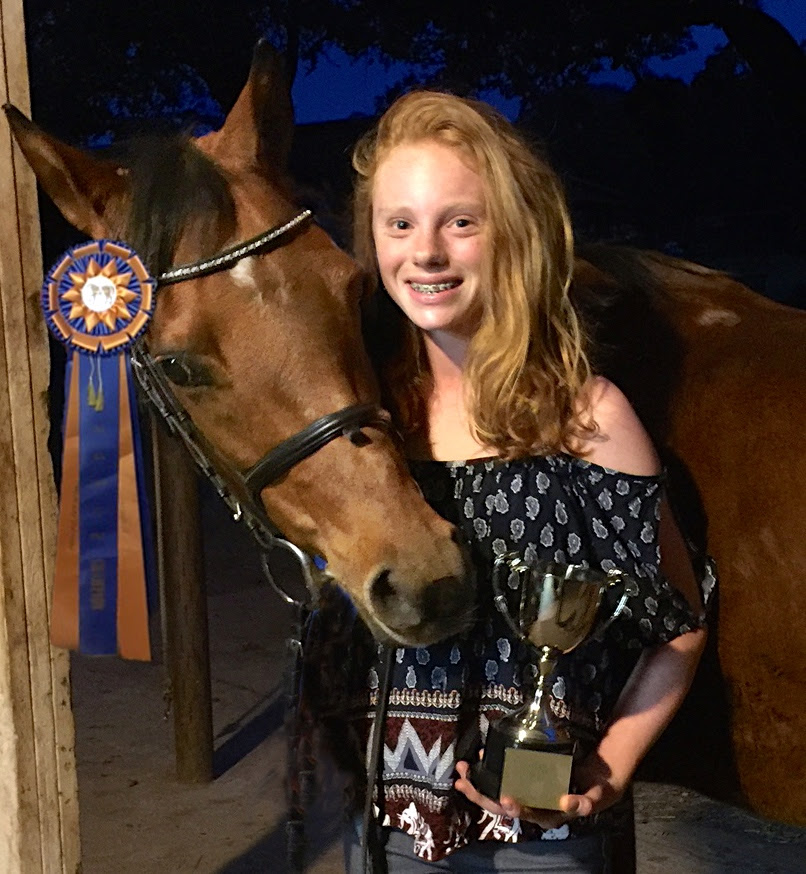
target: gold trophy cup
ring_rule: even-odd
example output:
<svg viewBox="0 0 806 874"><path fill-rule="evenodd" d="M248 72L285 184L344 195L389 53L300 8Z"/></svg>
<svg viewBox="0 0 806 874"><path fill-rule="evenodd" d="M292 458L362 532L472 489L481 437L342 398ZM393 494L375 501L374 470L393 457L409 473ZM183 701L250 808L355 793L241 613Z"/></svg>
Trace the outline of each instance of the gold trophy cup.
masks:
<svg viewBox="0 0 806 874"><path fill-rule="evenodd" d="M592 633L603 593L609 587L630 580L619 569L606 572L586 566L543 561L530 564L510 552L496 559L493 577L495 603L516 636L540 652L534 699L518 711L490 723L483 759L472 768L472 781L479 791L493 799L506 795L529 807L559 810L559 799L569 791L575 742L565 727L559 724L547 706L548 683L559 656L572 650ZM606 626L620 613L628 599L625 592Z"/></svg>

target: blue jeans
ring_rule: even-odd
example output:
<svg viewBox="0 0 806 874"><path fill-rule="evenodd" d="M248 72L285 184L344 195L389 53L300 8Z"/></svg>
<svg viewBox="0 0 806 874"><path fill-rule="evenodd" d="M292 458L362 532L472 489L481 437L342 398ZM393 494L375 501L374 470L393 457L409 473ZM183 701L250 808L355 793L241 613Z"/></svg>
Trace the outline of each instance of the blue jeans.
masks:
<svg viewBox="0 0 806 874"><path fill-rule="evenodd" d="M532 874L537 871L546 874L608 874L609 843L605 834L597 833L561 841L528 841L516 844L496 841L478 841L454 852L449 856L437 862L425 861L413 855L413 838L399 829L385 829L387 835L386 854L389 874L420 874L443 871L465 874L488 874L492 872L505 872L509 874ZM344 828L345 874L363 874L363 857L360 838L361 822L357 820Z"/></svg>

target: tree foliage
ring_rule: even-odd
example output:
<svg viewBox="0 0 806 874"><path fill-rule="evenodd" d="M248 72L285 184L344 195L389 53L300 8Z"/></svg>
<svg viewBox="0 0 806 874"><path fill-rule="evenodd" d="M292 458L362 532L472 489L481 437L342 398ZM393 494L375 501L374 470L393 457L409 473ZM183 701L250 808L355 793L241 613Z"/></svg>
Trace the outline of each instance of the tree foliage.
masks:
<svg viewBox="0 0 806 874"><path fill-rule="evenodd" d="M802 51L779 24L759 10L757 0L665 0L659 4L638 0L499 0L470 13L466 4L416 0L401 4L355 0L118 0L26 0L33 89L38 118L70 135L121 129L129 118L163 116L180 125L193 115L213 124L232 101L243 83L254 41L264 35L286 52L292 78L299 64L312 66L325 46L335 45L354 57L368 52L385 62L404 61L413 71L397 90L416 84L440 85L465 94L496 88L507 96L519 96L527 110L541 95L559 86L581 82L607 62L642 79L649 57L670 58L692 47L690 27L699 23L720 25L773 92L781 94L797 74L806 89L806 66Z"/></svg>

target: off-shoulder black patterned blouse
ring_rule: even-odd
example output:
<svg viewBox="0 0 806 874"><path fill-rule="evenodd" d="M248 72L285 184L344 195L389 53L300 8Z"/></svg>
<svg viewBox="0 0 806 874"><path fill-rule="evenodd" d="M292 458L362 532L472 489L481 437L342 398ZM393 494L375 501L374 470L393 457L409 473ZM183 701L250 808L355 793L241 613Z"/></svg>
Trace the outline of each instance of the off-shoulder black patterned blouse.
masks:
<svg viewBox="0 0 806 874"><path fill-rule="evenodd" d="M386 723L384 764L385 822L414 835L416 855L435 861L475 839L565 838L568 827L541 834L539 829L481 811L453 789L457 759L476 761L490 717L516 709L532 690L536 653L515 639L492 603L491 578L495 555L513 550L527 559L545 559L625 570L637 583L624 608L599 639L590 639L560 659L551 686L551 705L584 745L594 746L642 649L665 642L701 624L680 594L659 577L658 525L661 482L659 477L626 475L564 454L513 461L411 462L411 470L429 504L464 533L478 577L478 619L471 632L429 647L397 649ZM370 720L379 685L377 668L369 668L370 706L363 714ZM613 611L623 592L609 589L601 605L602 617Z"/></svg>

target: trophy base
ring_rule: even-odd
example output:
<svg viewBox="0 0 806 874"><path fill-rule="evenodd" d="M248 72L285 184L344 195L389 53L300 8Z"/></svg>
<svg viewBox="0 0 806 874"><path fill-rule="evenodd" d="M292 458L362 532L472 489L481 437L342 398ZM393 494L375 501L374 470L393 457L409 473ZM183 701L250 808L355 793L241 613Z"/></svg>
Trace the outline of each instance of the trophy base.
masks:
<svg viewBox="0 0 806 874"><path fill-rule="evenodd" d="M496 800L503 795L511 797L525 806L542 809L559 810L559 799L569 792L574 746L572 740L552 741L544 737L522 738L517 739L499 730L497 726L490 726L483 760L471 768L471 781L480 792L488 797Z"/></svg>

